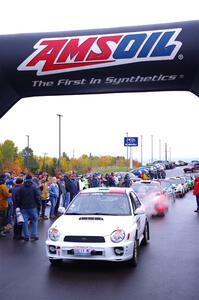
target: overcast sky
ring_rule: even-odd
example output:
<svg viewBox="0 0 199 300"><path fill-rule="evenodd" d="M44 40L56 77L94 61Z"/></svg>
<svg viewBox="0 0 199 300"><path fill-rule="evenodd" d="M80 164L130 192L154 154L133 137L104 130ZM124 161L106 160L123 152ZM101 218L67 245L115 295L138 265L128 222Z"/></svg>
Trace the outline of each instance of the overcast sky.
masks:
<svg viewBox="0 0 199 300"><path fill-rule="evenodd" d="M127 132L129 136L138 137L143 136L143 161L151 160L151 136L153 136L153 158L159 159L161 149L161 158L165 158L164 147L167 142L168 158L172 159L183 158L199 158L198 118L199 112L199 99L194 95L188 92L157 92L155 93L140 93L118 94L71 96L53 96L21 99L9 112L0 119L0 144L6 139L12 139L20 151L27 146L27 135L29 135L29 144L35 155L45 155L57 157L59 153L58 126L58 118L55 114L62 114L61 124L62 130L61 147L70 157L75 156L76 158L84 154L126 156L126 149L123 142ZM71 1L61 0L57 1L45 0L26 1L22 0L14 1L9 0L1 2L0 34L63 31L82 29L106 28L186 21L199 19L199 2L194 0L184 1L174 1L168 0L164 2L152 0L132 1L133 0L121 1L112 0L106 1L81 0ZM133 147L133 158L140 160L141 151L140 147Z"/></svg>

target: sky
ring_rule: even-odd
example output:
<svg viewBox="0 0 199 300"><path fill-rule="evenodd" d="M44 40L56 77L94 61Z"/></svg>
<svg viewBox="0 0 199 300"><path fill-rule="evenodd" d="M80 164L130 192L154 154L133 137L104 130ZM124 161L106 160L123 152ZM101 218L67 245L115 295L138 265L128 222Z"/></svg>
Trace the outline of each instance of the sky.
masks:
<svg viewBox="0 0 199 300"><path fill-rule="evenodd" d="M27 134L29 138L29 145L36 155L41 156L45 155L58 158L59 152L59 119L57 114L64 115L61 119L61 151L66 153L69 157L77 158L84 154L101 156L105 155L120 156L127 156L127 150L124 146L124 136L138 137L138 147L132 147L132 159L141 160L141 152L144 163L154 159L165 159L165 143L167 147L167 158L172 160L183 159L199 158L199 144L196 132L198 125L199 98L188 92L148 92L146 93L131 93L71 96L52 96L23 98L0 119L0 144L7 139L11 139L20 151L27 146ZM82 0L71 1L61 0L57 1L45 0L35 0L31 2L22 0L14 1L9 0L1 2L0 34L64 31L85 29L108 28L165 23L182 21L199 20L198 13L199 5L196 0L182 1L168 0L164 2L153 0L134 1L130 0L118 1L113 0L105 1ZM142 137L142 148L140 142Z"/></svg>

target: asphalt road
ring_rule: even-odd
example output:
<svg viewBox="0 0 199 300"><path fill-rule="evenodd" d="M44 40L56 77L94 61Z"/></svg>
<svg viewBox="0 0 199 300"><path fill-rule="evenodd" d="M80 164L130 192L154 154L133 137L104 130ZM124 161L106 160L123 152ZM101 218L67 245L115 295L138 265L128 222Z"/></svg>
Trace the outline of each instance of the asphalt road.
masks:
<svg viewBox="0 0 199 300"><path fill-rule="evenodd" d="M149 244L145 247L141 247L140 252L138 268L132 268L124 264L115 263L89 262L64 262L58 267L51 266L46 257L44 244L45 242L47 230L50 224L49 220L40 222L39 227L39 233L40 237L39 241L32 242L16 241L12 241L12 232L8 237L0 239L0 300L20 300L24 299L31 300L55 300L70 299L74 300L107 299L166 300L199 300L199 215L194 213L195 205L195 198L190 191L184 198L178 199L170 205L167 215L163 218L154 218L150 219L150 227L151 239ZM170 170L171 174L178 172L181 169Z"/></svg>

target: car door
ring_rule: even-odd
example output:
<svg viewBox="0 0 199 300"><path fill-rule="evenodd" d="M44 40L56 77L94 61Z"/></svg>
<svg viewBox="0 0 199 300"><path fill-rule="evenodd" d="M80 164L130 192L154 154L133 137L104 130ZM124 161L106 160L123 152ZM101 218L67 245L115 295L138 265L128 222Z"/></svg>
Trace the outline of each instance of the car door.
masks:
<svg viewBox="0 0 199 300"><path fill-rule="evenodd" d="M146 215L144 214L138 214L140 215L135 215L135 217L137 225L138 239L139 237L139 240L142 235L143 234L146 221ZM133 211L134 213L136 209L142 206L143 206L140 201L137 195L131 191L129 195L130 197L131 202L133 209Z"/></svg>

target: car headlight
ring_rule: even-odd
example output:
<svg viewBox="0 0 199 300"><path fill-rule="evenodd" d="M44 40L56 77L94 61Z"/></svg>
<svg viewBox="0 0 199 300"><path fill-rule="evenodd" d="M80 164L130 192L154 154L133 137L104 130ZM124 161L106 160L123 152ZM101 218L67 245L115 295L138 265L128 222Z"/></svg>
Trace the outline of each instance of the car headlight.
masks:
<svg viewBox="0 0 199 300"><path fill-rule="evenodd" d="M111 241L115 243L118 243L122 241L125 237L125 233L123 229L118 229L120 228L116 229L115 232L114 230L110 236Z"/></svg>
<svg viewBox="0 0 199 300"><path fill-rule="evenodd" d="M50 228L48 234L49 238L53 241L55 241L59 240L60 236L60 234L57 228Z"/></svg>

